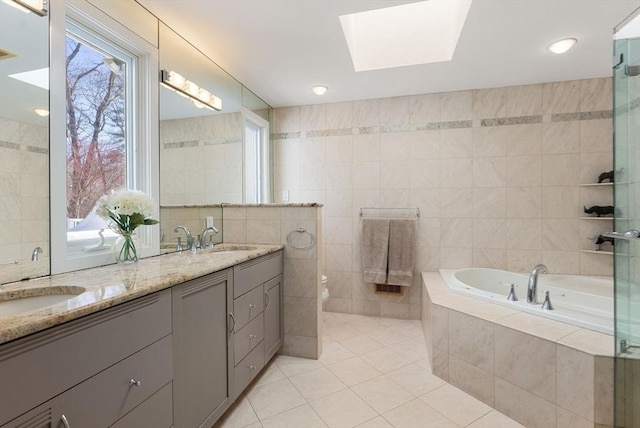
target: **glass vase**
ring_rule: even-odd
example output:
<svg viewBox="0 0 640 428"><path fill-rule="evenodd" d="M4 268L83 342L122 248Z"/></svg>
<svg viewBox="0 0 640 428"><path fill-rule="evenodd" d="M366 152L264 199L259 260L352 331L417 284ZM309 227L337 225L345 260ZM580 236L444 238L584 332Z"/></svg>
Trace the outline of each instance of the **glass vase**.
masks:
<svg viewBox="0 0 640 428"><path fill-rule="evenodd" d="M133 264L138 262L138 255L136 245L136 237L134 233L122 233L116 241L115 246L115 256L117 264Z"/></svg>

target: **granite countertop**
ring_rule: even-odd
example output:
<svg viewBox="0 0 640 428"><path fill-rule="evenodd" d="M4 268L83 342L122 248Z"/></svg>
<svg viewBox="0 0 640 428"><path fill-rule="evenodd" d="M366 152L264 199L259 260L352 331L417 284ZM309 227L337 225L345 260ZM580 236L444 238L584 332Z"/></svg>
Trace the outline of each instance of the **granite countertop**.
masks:
<svg viewBox="0 0 640 428"><path fill-rule="evenodd" d="M14 296L29 296L42 287L52 291L73 291L75 287L84 287L85 291L73 298L44 308L9 316L0 316L0 344L52 327L57 325L176 285L197 277L225 269L238 264L282 249L281 245L221 244L212 249L200 250L195 254L188 251L178 252L142 259L137 264L128 266L111 265L6 284L0 292L0 301L9 300ZM226 249L236 249L241 251L223 251Z"/></svg>

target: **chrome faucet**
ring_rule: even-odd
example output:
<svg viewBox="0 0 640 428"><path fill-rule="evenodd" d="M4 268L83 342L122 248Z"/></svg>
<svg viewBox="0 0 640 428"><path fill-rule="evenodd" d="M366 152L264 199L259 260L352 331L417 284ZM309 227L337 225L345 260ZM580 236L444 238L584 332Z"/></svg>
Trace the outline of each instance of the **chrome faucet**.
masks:
<svg viewBox="0 0 640 428"><path fill-rule="evenodd" d="M205 239L206 235L210 232L216 234L220 233L218 229L212 226L208 227L206 227L199 236L200 237L198 245L197 249L198 248L203 248L208 245L205 244ZM212 244L211 247L213 246Z"/></svg>
<svg viewBox="0 0 640 428"><path fill-rule="evenodd" d="M33 250L31 258L31 261L36 262L34 261L38 261L39 255L43 253L43 252L42 248L38 246Z"/></svg>
<svg viewBox="0 0 640 428"><path fill-rule="evenodd" d="M537 291L537 285L538 275L541 273L548 274L549 272L546 266L542 264L539 264L534 267L529 276L527 287L527 303L538 304Z"/></svg>
<svg viewBox="0 0 640 428"><path fill-rule="evenodd" d="M191 250L194 249L194 242L193 237L189 229L184 226L180 225L181 226L177 226L174 230L175 233L178 233L179 230L183 230L185 232L186 236L186 241L187 249Z"/></svg>

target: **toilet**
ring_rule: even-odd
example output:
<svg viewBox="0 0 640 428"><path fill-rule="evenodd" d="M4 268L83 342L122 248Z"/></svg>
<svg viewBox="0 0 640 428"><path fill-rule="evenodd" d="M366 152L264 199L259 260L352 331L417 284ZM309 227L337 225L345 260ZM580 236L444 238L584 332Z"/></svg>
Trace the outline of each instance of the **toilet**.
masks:
<svg viewBox="0 0 640 428"><path fill-rule="evenodd" d="M326 275L322 275L321 277L322 287L323 287L322 292L322 301L324 304L329 297L329 292L327 288L327 277Z"/></svg>

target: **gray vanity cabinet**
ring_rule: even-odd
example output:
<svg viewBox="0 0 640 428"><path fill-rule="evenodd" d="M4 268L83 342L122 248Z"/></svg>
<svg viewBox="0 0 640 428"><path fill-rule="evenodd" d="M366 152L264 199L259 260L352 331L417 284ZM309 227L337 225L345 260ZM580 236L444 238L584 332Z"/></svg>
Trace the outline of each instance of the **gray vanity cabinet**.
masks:
<svg viewBox="0 0 640 428"><path fill-rule="evenodd" d="M265 306L264 313L264 331L265 353L265 361L269 361L282 345L284 333L284 326L282 314L283 297L282 288L282 274L265 283L263 287L264 289Z"/></svg>
<svg viewBox="0 0 640 428"><path fill-rule="evenodd" d="M283 334L282 323L282 288L283 251L278 251L241 264L234 267L233 310L231 317L235 322L233 326L234 357L233 382L233 400L239 396L281 346Z"/></svg>
<svg viewBox="0 0 640 428"><path fill-rule="evenodd" d="M232 368L233 352L230 329L227 318L228 309L232 304L233 269L229 269L185 282L172 288L173 308L174 392L175 426L184 428L209 427L221 416L231 403L229 383L227 375Z"/></svg>
<svg viewBox="0 0 640 428"><path fill-rule="evenodd" d="M154 420L153 425L145 424L136 427L171 427L173 423L172 402L158 392L172 388L173 370L171 324L171 292L168 290L143 297L8 343L0 346L0 423L5 428L63 427L67 422L70 427L108 427L122 420ZM149 403L168 409L160 414L152 414Z"/></svg>

